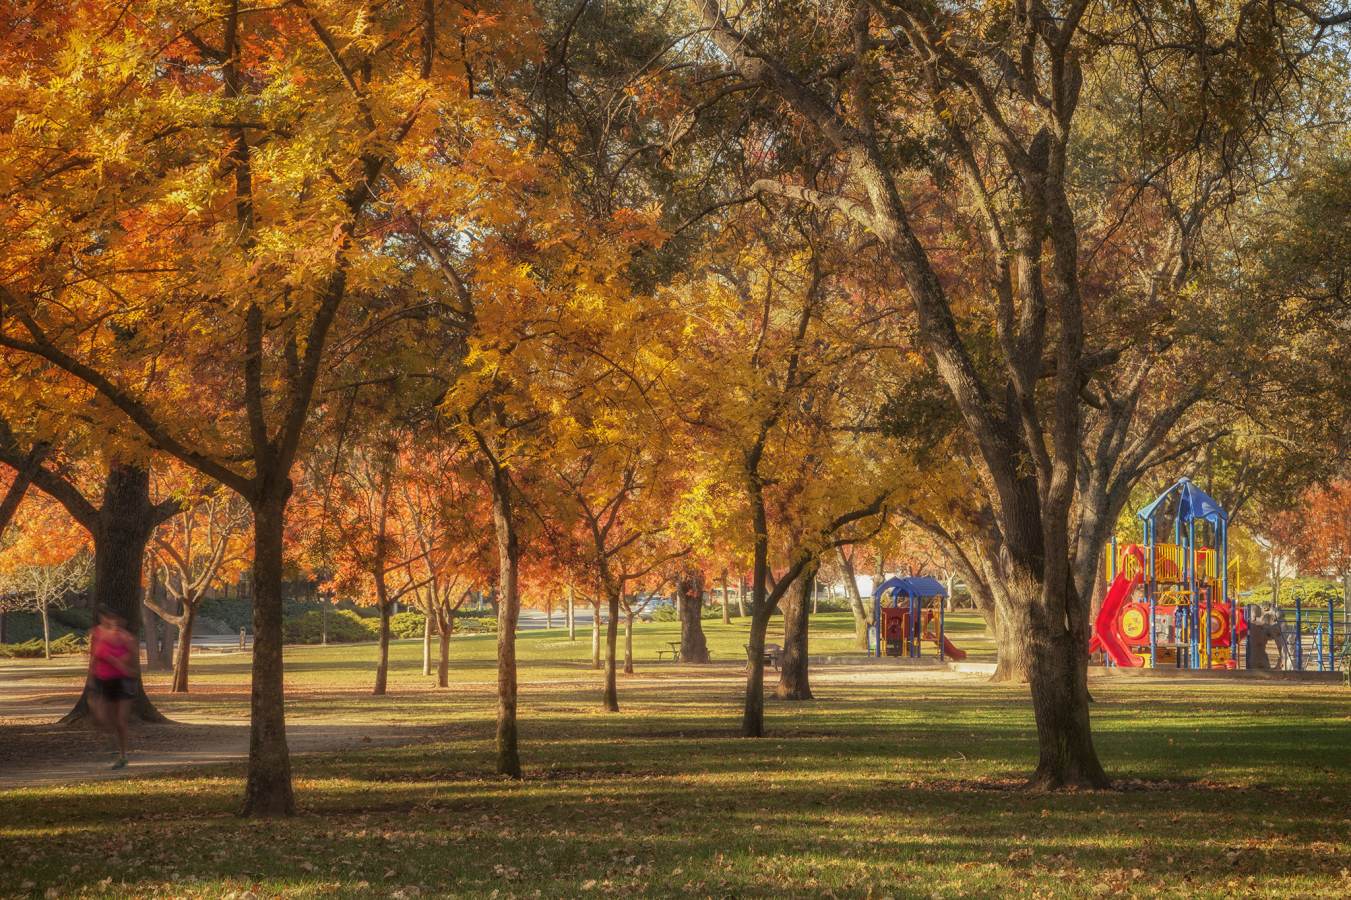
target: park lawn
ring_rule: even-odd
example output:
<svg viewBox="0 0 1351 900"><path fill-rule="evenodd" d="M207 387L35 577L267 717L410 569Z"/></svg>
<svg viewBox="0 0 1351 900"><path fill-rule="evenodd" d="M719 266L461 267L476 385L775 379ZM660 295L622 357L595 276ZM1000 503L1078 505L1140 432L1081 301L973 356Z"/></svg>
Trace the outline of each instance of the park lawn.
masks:
<svg viewBox="0 0 1351 900"><path fill-rule="evenodd" d="M769 704L765 740L736 737L742 676L735 667L644 666L621 682L621 715L599 712L598 675L571 653L546 647L559 636L522 634L522 748L527 777L519 783L492 778L493 695L488 651L460 649L450 690L429 689L417 669L418 642L399 643L391 697L368 696L370 647L291 648L292 717L339 716L350 722L437 723L416 745L294 758L300 816L283 822L241 821L232 814L242 791L242 764L134 779L0 792L0 895L183 896L574 896L613 894L725 896L925 896L1003 895L1346 896L1351 888L1351 693L1334 685L1112 678L1094 680L1095 724L1101 754L1124 790L1039 796L1017 790L1036 749L1024 690L945 672L839 666L815 672L817 702ZM196 677L221 689L188 702L242 711L241 657L202 656Z"/></svg>

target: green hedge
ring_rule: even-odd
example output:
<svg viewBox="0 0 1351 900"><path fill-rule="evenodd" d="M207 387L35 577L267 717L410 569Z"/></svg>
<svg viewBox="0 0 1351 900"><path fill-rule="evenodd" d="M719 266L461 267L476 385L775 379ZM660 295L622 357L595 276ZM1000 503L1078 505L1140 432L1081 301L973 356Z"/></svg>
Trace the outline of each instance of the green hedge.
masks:
<svg viewBox="0 0 1351 900"><path fill-rule="evenodd" d="M394 637L405 639L422 637L425 624L425 617L422 613L415 610L407 610L394 615L391 619L391 631Z"/></svg>
<svg viewBox="0 0 1351 900"><path fill-rule="evenodd" d="M36 638L17 643L0 644L0 658L42 658L45 654L42 640ZM87 652L88 643L86 638L69 633L51 641L51 654L56 655L64 655L79 654Z"/></svg>
<svg viewBox="0 0 1351 900"><path fill-rule="evenodd" d="M327 640L331 643L370 641L378 637L378 620L361 616L351 610L340 609L329 611L327 623ZM283 622L284 642L294 644L316 644L321 642L324 631L322 611L312 610Z"/></svg>

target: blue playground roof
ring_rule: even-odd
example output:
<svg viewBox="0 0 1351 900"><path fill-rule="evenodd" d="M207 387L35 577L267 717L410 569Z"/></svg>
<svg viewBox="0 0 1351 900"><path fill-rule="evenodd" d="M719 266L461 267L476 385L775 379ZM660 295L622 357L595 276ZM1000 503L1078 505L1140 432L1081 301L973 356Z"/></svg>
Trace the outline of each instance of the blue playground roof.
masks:
<svg viewBox="0 0 1351 900"><path fill-rule="evenodd" d="M1176 492L1180 492L1177 510L1178 521L1185 525L1194 519L1208 521L1217 526L1221 523L1227 522L1227 514L1218 502L1195 485L1187 477L1182 477L1177 482L1139 512L1138 517L1143 520L1150 519L1167 498Z"/></svg>
<svg viewBox="0 0 1351 900"><path fill-rule="evenodd" d="M927 576L895 577L883 581L873 592L874 598L879 598L889 591L902 595L906 595L919 598L938 597L947 597L947 592L943 585L935 579Z"/></svg>

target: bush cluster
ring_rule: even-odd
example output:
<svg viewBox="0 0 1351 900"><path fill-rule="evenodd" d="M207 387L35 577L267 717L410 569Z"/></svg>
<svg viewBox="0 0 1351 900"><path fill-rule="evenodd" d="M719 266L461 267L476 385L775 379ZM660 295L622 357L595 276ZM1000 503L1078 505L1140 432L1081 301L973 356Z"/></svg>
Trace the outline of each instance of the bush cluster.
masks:
<svg viewBox="0 0 1351 900"><path fill-rule="evenodd" d="M43 641L37 637L22 642L7 644L0 644L0 658L15 658L20 659L41 658L44 654ZM67 655L87 652L88 646L87 638L69 632L51 641L51 651L52 655Z"/></svg>
<svg viewBox="0 0 1351 900"><path fill-rule="evenodd" d="M378 619L363 617L351 610L340 609L329 611L327 625L327 640L331 643L370 641L378 637ZM285 620L283 624L284 639L286 643L299 644L316 644L321 642L324 633L323 612L316 610L311 610L299 616Z"/></svg>

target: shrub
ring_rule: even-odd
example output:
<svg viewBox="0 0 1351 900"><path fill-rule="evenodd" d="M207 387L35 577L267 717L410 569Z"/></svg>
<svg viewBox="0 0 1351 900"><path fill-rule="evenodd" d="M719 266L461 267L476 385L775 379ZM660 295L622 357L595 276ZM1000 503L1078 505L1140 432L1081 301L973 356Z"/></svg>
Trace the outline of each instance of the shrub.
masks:
<svg viewBox="0 0 1351 900"><path fill-rule="evenodd" d="M52 640L51 649L52 654L82 654L88 651L88 638L71 633Z"/></svg>
<svg viewBox="0 0 1351 900"><path fill-rule="evenodd" d="M669 622L678 620L678 613L674 606L666 605L661 605L652 610L651 615L652 621L661 622Z"/></svg>
<svg viewBox="0 0 1351 900"><path fill-rule="evenodd" d="M36 658L41 658L44 654L43 642L39 639L32 639L18 643L0 645L0 658L19 658L23 659Z"/></svg>
<svg viewBox="0 0 1351 900"><path fill-rule="evenodd" d="M425 616L421 612L414 610L407 610L394 615L391 619L391 631L394 637L401 638L421 638L424 632Z"/></svg>
<svg viewBox="0 0 1351 900"><path fill-rule="evenodd" d="M497 633L497 619L490 617L457 617L455 624L456 631L472 634L491 633Z"/></svg>
<svg viewBox="0 0 1351 900"><path fill-rule="evenodd" d="M93 627L93 614L91 610L75 607L76 608L54 609L50 614L53 623L65 626L76 631L86 631Z"/></svg>
<svg viewBox="0 0 1351 900"><path fill-rule="evenodd" d="M333 610L328 614L327 638L330 643L356 642L372 640L378 636L378 620L365 618L350 610ZM313 610L284 622L284 639L287 643L310 644L320 643L323 635L323 612Z"/></svg>

